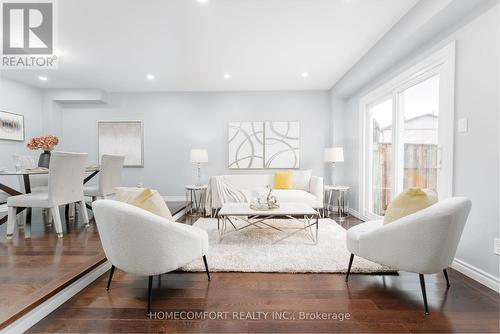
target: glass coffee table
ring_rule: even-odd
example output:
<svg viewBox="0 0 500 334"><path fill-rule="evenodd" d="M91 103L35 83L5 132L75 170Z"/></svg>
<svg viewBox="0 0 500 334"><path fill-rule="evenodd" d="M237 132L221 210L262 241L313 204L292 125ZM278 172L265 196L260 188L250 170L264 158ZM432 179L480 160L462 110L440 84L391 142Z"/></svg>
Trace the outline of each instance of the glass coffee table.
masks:
<svg viewBox="0 0 500 334"><path fill-rule="evenodd" d="M261 211L252 209L249 203L224 203L217 215L219 236L219 241L222 241L225 235L243 230L250 227L254 227L261 228L265 227L273 229L283 234L283 237L273 242L275 243L280 242L301 231L305 231L310 239L316 244L318 240L319 214L312 206L302 203L281 203L279 208ZM292 232L285 231L284 229L273 225L272 219L288 219L302 223L303 227L290 227ZM242 226L236 226L235 221L240 221L245 224ZM233 229L228 232L228 225L232 225Z"/></svg>

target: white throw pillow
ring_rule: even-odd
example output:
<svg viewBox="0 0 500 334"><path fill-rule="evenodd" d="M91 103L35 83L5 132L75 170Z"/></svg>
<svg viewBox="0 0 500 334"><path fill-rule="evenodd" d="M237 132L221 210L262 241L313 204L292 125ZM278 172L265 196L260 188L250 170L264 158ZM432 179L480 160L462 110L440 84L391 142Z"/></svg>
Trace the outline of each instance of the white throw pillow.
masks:
<svg viewBox="0 0 500 334"><path fill-rule="evenodd" d="M133 202L135 198L141 194L146 188L136 187L116 187L115 190L115 199L122 202L129 203Z"/></svg>
<svg viewBox="0 0 500 334"><path fill-rule="evenodd" d="M310 181L312 173L312 170L299 170L293 172L293 189L308 191L310 190Z"/></svg>

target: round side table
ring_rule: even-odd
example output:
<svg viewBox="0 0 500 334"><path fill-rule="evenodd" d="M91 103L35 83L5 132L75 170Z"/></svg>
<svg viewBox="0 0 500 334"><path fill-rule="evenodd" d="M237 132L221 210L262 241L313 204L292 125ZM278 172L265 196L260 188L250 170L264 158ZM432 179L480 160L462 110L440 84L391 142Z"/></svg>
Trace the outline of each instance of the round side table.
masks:
<svg viewBox="0 0 500 334"><path fill-rule="evenodd" d="M186 193L186 209L187 215L192 216L201 216L205 215L205 200L207 188L207 185L185 185Z"/></svg>
<svg viewBox="0 0 500 334"><path fill-rule="evenodd" d="M349 197L350 187L346 186L340 186L324 185L325 193L325 198L328 200L325 206L328 216L330 211L337 212L337 217L342 220L349 216Z"/></svg>

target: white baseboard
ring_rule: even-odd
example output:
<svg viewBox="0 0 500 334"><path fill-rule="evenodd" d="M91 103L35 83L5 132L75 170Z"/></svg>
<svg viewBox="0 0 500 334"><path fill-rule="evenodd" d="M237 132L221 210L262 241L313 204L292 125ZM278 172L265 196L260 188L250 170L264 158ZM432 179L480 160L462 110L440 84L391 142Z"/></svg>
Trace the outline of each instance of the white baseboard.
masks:
<svg viewBox="0 0 500 334"><path fill-rule="evenodd" d="M173 202L182 202L186 201L186 197L181 195L173 195L169 196L162 196L164 200L168 202L168 201Z"/></svg>
<svg viewBox="0 0 500 334"><path fill-rule="evenodd" d="M107 261L102 264L53 296L17 320L0 331L0 333L22 333L26 331L48 315L68 300L86 287L111 268L111 264Z"/></svg>
<svg viewBox="0 0 500 334"><path fill-rule="evenodd" d="M484 271L461 260L455 258L451 266L454 269L469 277L487 287L499 293L500 293L500 279L488 273L484 272Z"/></svg>
<svg viewBox="0 0 500 334"><path fill-rule="evenodd" d="M351 208L349 208L349 214L363 221L367 221L366 217L364 217L357 211Z"/></svg>
<svg viewBox="0 0 500 334"><path fill-rule="evenodd" d="M186 211L187 211L185 207L183 210L182 208L182 210L178 212L172 217L175 222L179 219L186 215Z"/></svg>

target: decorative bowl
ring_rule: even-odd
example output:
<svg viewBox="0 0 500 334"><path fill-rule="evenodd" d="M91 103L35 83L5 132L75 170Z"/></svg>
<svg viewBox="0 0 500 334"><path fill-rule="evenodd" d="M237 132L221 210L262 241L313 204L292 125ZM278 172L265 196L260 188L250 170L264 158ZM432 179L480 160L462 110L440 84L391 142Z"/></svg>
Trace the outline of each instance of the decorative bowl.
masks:
<svg viewBox="0 0 500 334"><path fill-rule="evenodd" d="M261 211L268 211L272 210L277 209L280 207L278 203L272 204L262 203L260 204L256 203L252 203L251 202L250 207L252 210Z"/></svg>

